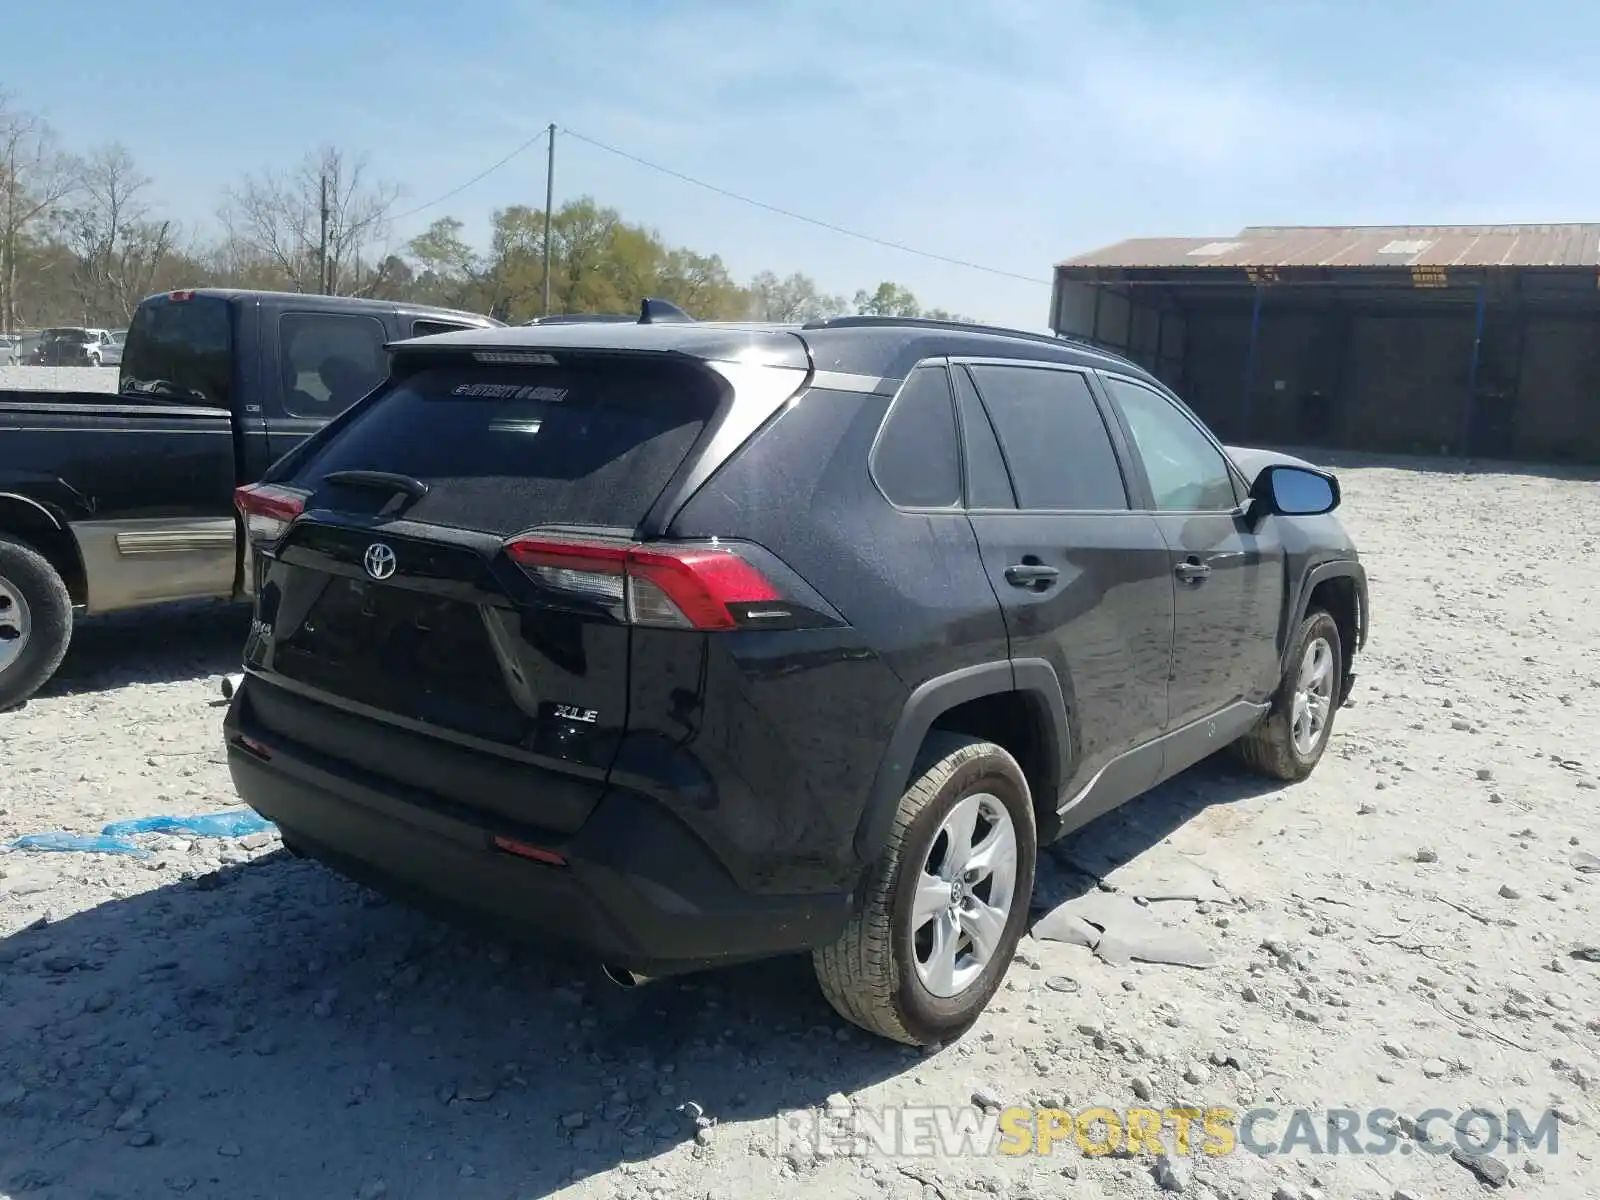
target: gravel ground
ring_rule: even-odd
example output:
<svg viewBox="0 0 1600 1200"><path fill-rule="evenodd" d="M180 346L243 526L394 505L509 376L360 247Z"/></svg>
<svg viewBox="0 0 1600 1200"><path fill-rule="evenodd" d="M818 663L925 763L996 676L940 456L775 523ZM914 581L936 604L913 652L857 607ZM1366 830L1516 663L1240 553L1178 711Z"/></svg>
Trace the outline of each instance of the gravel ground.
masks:
<svg viewBox="0 0 1600 1200"><path fill-rule="evenodd" d="M98 391L113 393L117 392L119 372L115 367L66 367L0 366L0 391L17 390Z"/></svg>
<svg viewBox="0 0 1600 1200"><path fill-rule="evenodd" d="M1594 905L1600 840L1594 730L1600 722L1600 527L1594 482L1536 471L1459 474L1437 466L1340 459L1347 518L1369 563L1376 625L1354 707L1342 711L1329 754L1311 782L1275 791L1218 762L1203 764L1055 849L1042 864L1041 899L1053 902L1100 886L1148 898L1147 913L1202 940L1217 958L1209 969L1104 962L1082 947L1030 938L993 1009L962 1042L923 1056L849 1031L820 1000L804 960L784 961L621 992L585 969L446 929L281 852L270 834L240 841L156 837L150 859L20 852L0 857L0 1191L62 1197L229 1196L963 1197L972 1196L1468 1198L1509 1170L1509 1188L1552 1198L1594 1195L1600 966L1571 952L1600 943ZM218 678L236 662L248 614L220 606L84 622L60 677L26 709L0 718L0 840L53 828L92 833L110 819L217 809L234 803L218 742ZM1391 1155L1083 1156L1069 1143L1048 1157L821 1157L777 1145L774 1116L804 1106L1054 1104L1134 1106L1151 1103L1358 1109L1559 1111L1559 1152L1507 1153L1469 1167L1402 1134ZM1202 902L1160 900L1171 878L1202 879Z"/></svg>

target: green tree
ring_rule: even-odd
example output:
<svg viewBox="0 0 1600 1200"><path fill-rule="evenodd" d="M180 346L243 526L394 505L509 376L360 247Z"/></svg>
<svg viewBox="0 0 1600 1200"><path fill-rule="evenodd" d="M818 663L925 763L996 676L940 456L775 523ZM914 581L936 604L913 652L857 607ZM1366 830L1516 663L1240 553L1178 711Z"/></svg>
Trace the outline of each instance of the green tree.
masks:
<svg viewBox="0 0 1600 1200"><path fill-rule="evenodd" d="M853 301L858 315L879 316L916 317L921 315L921 307L915 295L897 283L884 280L873 292L857 291Z"/></svg>
<svg viewBox="0 0 1600 1200"><path fill-rule="evenodd" d="M464 225L458 218L444 217L435 221L422 233L411 239L407 246L408 253L424 270L444 279L461 279L471 273L475 259L475 254L462 236Z"/></svg>

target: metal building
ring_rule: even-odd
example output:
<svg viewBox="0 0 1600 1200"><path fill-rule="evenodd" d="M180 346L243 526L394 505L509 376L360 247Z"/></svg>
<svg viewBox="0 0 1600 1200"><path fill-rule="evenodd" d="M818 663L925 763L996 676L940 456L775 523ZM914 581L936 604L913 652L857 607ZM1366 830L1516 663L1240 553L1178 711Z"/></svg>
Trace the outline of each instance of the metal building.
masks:
<svg viewBox="0 0 1600 1200"><path fill-rule="evenodd" d="M1250 227L1229 238L1137 238L1057 264L1050 327L1127 354L1169 382L1224 438L1385 451L1600 463L1600 224L1428 227Z"/></svg>

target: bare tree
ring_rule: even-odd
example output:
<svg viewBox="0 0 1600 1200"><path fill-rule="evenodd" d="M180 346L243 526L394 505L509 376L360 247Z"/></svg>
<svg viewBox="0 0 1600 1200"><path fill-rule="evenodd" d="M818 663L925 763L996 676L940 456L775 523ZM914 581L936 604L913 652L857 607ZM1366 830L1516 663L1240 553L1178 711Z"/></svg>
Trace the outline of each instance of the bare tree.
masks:
<svg viewBox="0 0 1600 1200"><path fill-rule="evenodd" d="M371 270L363 280L361 262L380 262L386 257L382 248L389 232L390 215L400 193L395 185L371 180L365 156L348 156L338 148L328 147L309 156L294 170L251 176L227 193L220 216L228 235L240 248L274 264L296 290L359 295L379 281L379 273ZM324 193L326 197L326 237L323 233Z"/></svg>
<svg viewBox="0 0 1600 1200"><path fill-rule="evenodd" d="M79 164L59 149L52 129L39 115L17 108L9 94L0 90L0 329L8 332L18 326L20 265L27 238L58 215L59 206L78 186Z"/></svg>
<svg viewBox="0 0 1600 1200"><path fill-rule="evenodd" d="M748 286L751 314L754 319L782 322L811 321L848 312L848 306L843 297L827 295L820 292L814 280L798 272L781 279L773 271L763 271L754 277Z"/></svg>
<svg viewBox="0 0 1600 1200"><path fill-rule="evenodd" d="M63 214L65 238L77 260L74 283L85 311L123 321L130 320L140 300L153 290L153 282L173 248L175 232L170 221L152 219L150 207L142 198L151 181L139 171L129 151L115 142L93 153L84 165L79 203Z"/></svg>

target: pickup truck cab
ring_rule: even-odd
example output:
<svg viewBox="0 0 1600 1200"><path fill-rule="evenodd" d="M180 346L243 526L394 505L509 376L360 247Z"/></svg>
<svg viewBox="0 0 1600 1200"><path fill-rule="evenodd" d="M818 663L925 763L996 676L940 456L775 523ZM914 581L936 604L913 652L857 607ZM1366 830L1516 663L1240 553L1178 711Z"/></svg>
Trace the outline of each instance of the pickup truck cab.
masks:
<svg viewBox="0 0 1600 1200"><path fill-rule="evenodd" d="M0 711L25 701L54 674L66 652L74 613L99 614L182 600L243 597L247 575L233 493L386 378L389 344L424 335L498 326L487 316L413 305L349 298L200 288L150 297L137 310L125 344L117 393L0 391Z"/></svg>

